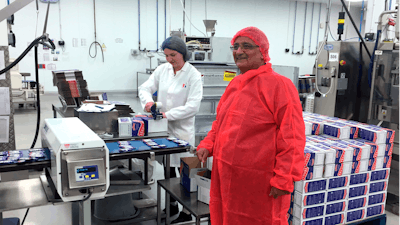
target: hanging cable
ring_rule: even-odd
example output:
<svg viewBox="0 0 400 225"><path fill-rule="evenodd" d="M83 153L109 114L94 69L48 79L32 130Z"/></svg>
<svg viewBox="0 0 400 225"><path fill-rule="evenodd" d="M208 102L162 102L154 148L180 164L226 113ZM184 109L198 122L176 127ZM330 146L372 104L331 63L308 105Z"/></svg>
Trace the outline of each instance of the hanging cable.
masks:
<svg viewBox="0 0 400 225"><path fill-rule="evenodd" d="M302 49L300 54L303 54L304 53L305 41L306 24L307 20L307 7L308 9L307 4L308 4L306 1L305 12L304 22L303 33L303 38L302 45Z"/></svg>
<svg viewBox="0 0 400 225"><path fill-rule="evenodd" d="M97 46L101 47L100 48L100 50L102 54L102 59L104 63L104 54L100 43L98 42L97 41L96 21L96 15L95 4L95 0L93 0L94 18L94 31L95 39L93 43L91 43L89 50L89 54L91 58L95 58L97 55ZM94 46L95 52L94 56L91 55L91 51L93 44Z"/></svg>
<svg viewBox="0 0 400 225"><path fill-rule="evenodd" d="M297 0L295 3L295 15L294 20L293 35L292 50L292 54L296 54L298 53L294 53L294 49L295 37L296 24L297 10Z"/></svg>
<svg viewBox="0 0 400 225"><path fill-rule="evenodd" d="M318 58L321 53L323 46L326 45L328 37L328 27L330 19L331 9L331 0L329 0L327 6L327 10L326 25L324 35L324 39L320 46L318 48L314 66L316 71L315 73L316 81L316 88L317 92L321 94L324 98L327 94L329 94L332 89L332 81L330 82L330 86L327 92L325 93L324 93L319 90L318 79ZM327 59L329 58L328 56ZM328 54L329 56L329 53Z"/></svg>
<svg viewBox="0 0 400 225"><path fill-rule="evenodd" d="M321 12L322 7L322 3L320 3L319 14L318 24L317 35L316 47L316 51L315 53L316 55L318 51L319 41L319 33L320 27L319 29L320 24Z"/></svg>
<svg viewBox="0 0 400 225"><path fill-rule="evenodd" d="M198 28L193 25L187 14L184 6L182 0L180 0L182 6L186 16L188 19L191 25L197 30L205 36L207 36L207 35L200 31Z"/></svg>
<svg viewBox="0 0 400 225"><path fill-rule="evenodd" d="M62 37L62 31L61 16L61 1L58 2L59 10L59 16L60 32L60 39L59 44L61 47L63 52L65 52L65 43Z"/></svg>
<svg viewBox="0 0 400 225"><path fill-rule="evenodd" d="M288 17L287 30L287 37L286 44L286 48L285 52L289 52L289 45L288 47L289 43L289 32L290 22L289 18L291 17ZM292 2L289 2L289 15L291 15L290 11L291 11L290 3Z"/></svg>
<svg viewBox="0 0 400 225"><path fill-rule="evenodd" d="M38 0L36 0L36 15L37 13L36 26L34 39L35 38L37 37L37 31L38 21L39 11Z"/></svg>
<svg viewBox="0 0 400 225"><path fill-rule="evenodd" d="M312 55L311 52L311 46L312 32L313 22L314 8L314 4L313 2L312 9L311 21L310 28L310 37L309 46L309 50L308 54L311 55Z"/></svg>

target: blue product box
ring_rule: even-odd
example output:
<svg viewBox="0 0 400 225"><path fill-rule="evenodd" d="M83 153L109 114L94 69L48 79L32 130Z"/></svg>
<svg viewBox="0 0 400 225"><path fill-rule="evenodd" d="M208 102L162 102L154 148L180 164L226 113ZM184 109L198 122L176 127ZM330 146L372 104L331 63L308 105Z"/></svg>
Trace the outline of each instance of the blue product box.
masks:
<svg viewBox="0 0 400 225"><path fill-rule="evenodd" d="M292 223L289 223L289 225L323 225L324 219L324 217L320 216L322 217L318 217L310 219L302 219L294 217L293 216Z"/></svg>
<svg viewBox="0 0 400 225"><path fill-rule="evenodd" d="M325 143L320 143L327 146L335 150L336 150L336 156L335 163L352 162L353 160L353 156L354 148L351 147L346 145L341 144L337 142L323 142Z"/></svg>
<svg viewBox="0 0 400 225"><path fill-rule="evenodd" d="M314 135L320 135L318 134L323 133L323 126L324 122L317 121L313 119L308 118L303 120L306 122L311 123L311 134Z"/></svg>
<svg viewBox="0 0 400 225"><path fill-rule="evenodd" d="M348 189L346 188L342 189L330 190L327 191L327 197L326 202L332 202L336 201L345 200L347 199Z"/></svg>
<svg viewBox="0 0 400 225"><path fill-rule="evenodd" d="M145 136L145 126L143 120L142 120L139 118L133 118L132 121L132 137L139 136Z"/></svg>
<svg viewBox="0 0 400 225"><path fill-rule="evenodd" d="M371 146L368 145L361 142L359 142L355 140L339 140L335 142L354 148L353 157L352 161L359 161L365 159L369 159L369 153Z"/></svg>
<svg viewBox="0 0 400 225"><path fill-rule="evenodd" d="M305 166L303 169L303 173L302 180L306 180L319 179L323 177L324 166L322 165L318 165L320 166L315 166L309 167Z"/></svg>
<svg viewBox="0 0 400 225"><path fill-rule="evenodd" d="M301 181L295 182L295 189L297 192L304 193L310 193L315 192L322 191L326 190L327 184L327 180L325 179L319 179L319 180Z"/></svg>
<svg viewBox="0 0 400 225"><path fill-rule="evenodd" d="M390 168L391 166L392 157L391 155L389 156L385 156L383 160L384 160L383 163L383 168Z"/></svg>
<svg viewBox="0 0 400 225"><path fill-rule="evenodd" d="M324 151L314 147L312 145L308 144L306 144L304 151L304 155L305 161L304 166L308 166L309 167L316 165L323 165L325 156Z"/></svg>
<svg viewBox="0 0 400 225"><path fill-rule="evenodd" d="M326 191L321 191L323 192L317 192L305 194L299 193L300 192L295 192L294 197L294 203L300 206L309 206L314 205L321 204L325 203L326 197Z"/></svg>
<svg viewBox="0 0 400 225"><path fill-rule="evenodd" d="M314 142L318 143L322 143L330 141L329 139L321 136L310 136L309 139Z"/></svg>
<svg viewBox="0 0 400 225"><path fill-rule="evenodd" d="M375 193L385 191L387 191L388 181L381 181L377 182L371 182L369 185L369 193Z"/></svg>
<svg viewBox="0 0 400 225"><path fill-rule="evenodd" d="M356 141L370 146L370 154L369 158L377 158L380 151L380 148L382 148L384 144L377 144L367 140L361 139L356 139Z"/></svg>
<svg viewBox="0 0 400 225"><path fill-rule="evenodd" d="M364 219L366 214L366 209L364 208L360 209L359 209L351 211L347 211L346 217L346 221L347 223L360 220Z"/></svg>
<svg viewBox="0 0 400 225"><path fill-rule="evenodd" d="M325 215L333 214L343 212L346 210L346 201L343 201L334 203L326 204L326 208Z"/></svg>
<svg viewBox="0 0 400 225"><path fill-rule="evenodd" d="M367 183L369 182L370 174L368 173L362 173L358 174L354 174L350 175L350 183L348 184L352 185L356 185L360 184Z"/></svg>
<svg viewBox="0 0 400 225"><path fill-rule="evenodd" d="M368 186L370 185L366 184L362 184L364 185L354 186L350 186L349 189L349 198L352 198L359 197L367 195L368 191Z"/></svg>
<svg viewBox="0 0 400 225"><path fill-rule="evenodd" d="M349 182L349 177L347 176L340 176L342 177L337 177L329 178L328 181L328 190L333 189L347 187Z"/></svg>
<svg viewBox="0 0 400 225"><path fill-rule="evenodd" d="M391 156L393 152L393 148L394 144L392 143L388 143L390 144L386 144L385 152L385 156Z"/></svg>
<svg viewBox="0 0 400 225"><path fill-rule="evenodd" d="M339 140L339 138L325 134L321 134L323 135L320 135L320 137L324 138L332 142L334 142L338 140Z"/></svg>
<svg viewBox="0 0 400 225"><path fill-rule="evenodd" d="M388 179L390 171L389 169L383 169L385 170L381 170L371 171L371 177L370 181L373 182L373 181L386 180Z"/></svg>
<svg viewBox="0 0 400 225"><path fill-rule="evenodd" d="M325 219L324 225L330 225L343 224L345 219L345 213L339 213L341 214L337 214L326 216Z"/></svg>
<svg viewBox="0 0 400 225"><path fill-rule="evenodd" d="M309 207L303 207L299 206L296 204L294 204L293 209L293 216L297 218L304 219L309 219L322 216L324 215L325 205L325 204L318 205L314 205Z"/></svg>
<svg viewBox="0 0 400 225"><path fill-rule="evenodd" d="M341 176L345 175L349 175L351 174L352 166L352 162L344 162L346 163L330 164L325 165L325 172L324 177L328 178L333 177Z"/></svg>
<svg viewBox="0 0 400 225"><path fill-rule="evenodd" d="M366 217L371 217L377 215L383 214L385 210L385 204L380 204L382 205L371 206L373 207L367 207L367 210Z"/></svg>
<svg viewBox="0 0 400 225"><path fill-rule="evenodd" d="M360 208L364 208L367 204L367 197L363 197L361 198L353 198L348 200L347 210L349 211L350 210L354 210Z"/></svg>
<svg viewBox="0 0 400 225"><path fill-rule="evenodd" d="M144 122L145 132L145 136L148 136L148 128L149 120L154 120L153 118L145 117L140 117L140 119Z"/></svg>
<svg viewBox="0 0 400 225"><path fill-rule="evenodd" d="M374 126L368 125L370 126L366 126L359 129L359 137L366 140L379 144L384 143L386 144L394 142L395 134L394 130L392 130L380 127Z"/></svg>
<svg viewBox="0 0 400 225"><path fill-rule="evenodd" d="M387 192L386 191L384 192L379 193L375 194L372 195L371 193L368 197L368 206L379 204L384 204L386 201Z"/></svg>
<svg viewBox="0 0 400 225"><path fill-rule="evenodd" d="M345 124L339 122L336 122L332 123L328 123L324 125L324 134L341 139L349 139L350 137L350 127Z"/></svg>
<svg viewBox="0 0 400 225"><path fill-rule="evenodd" d="M361 172L367 172L369 168L369 160L360 160L362 161L358 161L352 162L352 165L351 174L357 174Z"/></svg>

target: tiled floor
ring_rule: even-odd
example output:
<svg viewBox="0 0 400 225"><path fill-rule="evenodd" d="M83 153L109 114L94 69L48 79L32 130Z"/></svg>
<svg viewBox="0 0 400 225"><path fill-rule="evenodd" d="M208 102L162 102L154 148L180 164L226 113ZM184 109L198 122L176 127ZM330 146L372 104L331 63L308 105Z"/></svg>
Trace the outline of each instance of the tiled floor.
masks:
<svg viewBox="0 0 400 225"><path fill-rule="evenodd" d="M39 207L33 208L30 210L24 225L71 225L71 204L63 204L65 205ZM33 140L36 127L36 110L28 107L27 109L20 109L16 108L15 115L15 127L16 145L17 149L26 149L30 147ZM42 121L47 118L52 118L53 116L51 105L55 104L59 105L58 97L55 95L47 94L41 96L41 105L42 111L41 115ZM109 99L112 100L124 101L130 104L134 111L143 113L139 102L135 93L129 94L117 94L109 94ZM164 179L163 174L163 168L159 163L154 163L155 165L153 177L155 180ZM11 211L3 213L3 218L12 217L18 217L22 219L26 210L21 210ZM399 216L393 214L387 211L387 225L399 225ZM156 198L156 184L151 185L151 190L145 192L145 194L151 198ZM140 223L144 225L152 225L156 224L155 220ZM37 147L41 147L40 134L38 140L35 146ZM162 204L164 204L164 196L162 199Z"/></svg>

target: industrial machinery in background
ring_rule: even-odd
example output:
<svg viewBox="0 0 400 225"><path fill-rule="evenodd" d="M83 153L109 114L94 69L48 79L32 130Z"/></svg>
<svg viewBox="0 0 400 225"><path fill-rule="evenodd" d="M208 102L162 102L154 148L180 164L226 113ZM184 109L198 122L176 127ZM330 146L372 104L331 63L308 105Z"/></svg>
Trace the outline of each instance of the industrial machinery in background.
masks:
<svg viewBox="0 0 400 225"><path fill-rule="evenodd" d="M321 42L314 67L314 73L316 77L316 90L314 104L314 113L372 124L395 130L395 141L393 151L393 157L388 188L388 196L386 204L387 210L392 212L398 214L399 194L398 186L399 158L399 48L398 15L396 25L392 19L384 19L386 15L394 14L398 14L398 10L394 11L384 11L379 17L377 33L375 42L364 42L360 34L357 29L361 42L344 42L340 41L330 42L325 41ZM395 26L397 40L389 40L382 41L381 32L390 26Z"/></svg>

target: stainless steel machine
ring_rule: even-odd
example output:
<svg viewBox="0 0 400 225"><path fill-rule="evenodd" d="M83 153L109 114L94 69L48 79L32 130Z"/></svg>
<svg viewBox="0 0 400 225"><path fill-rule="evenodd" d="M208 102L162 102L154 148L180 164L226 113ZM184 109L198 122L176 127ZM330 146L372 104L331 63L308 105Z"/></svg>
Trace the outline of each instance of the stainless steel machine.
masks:
<svg viewBox="0 0 400 225"><path fill-rule="evenodd" d="M367 115L370 89L366 75L368 72L368 67L370 59L366 51L362 47L360 42L327 42L320 54L316 64L317 68L314 72L316 75L316 81L318 88L321 93L317 92L315 97L314 108L315 113L363 122L367 122ZM365 43L371 53L374 47L374 43Z"/></svg>
<svg viewBox="0 0 400 225"><path fill-rule="evenodd" d="M398 10L394 11L384 11L379 17L376 42L367 42L366 47L372 56L370 57L367 53L365 48L361 46L361 42L326 42L322 47L323 49L316 60L316 68L314 68L318 90L315 96L315 113L373 124L395 130L396 137L394 143L391 168L389 182L387 191L388 195L386 203L386 210L390 211L398 214L399 192L398 188L399 184L398 174L399 176L399 42L398 23L396 23L396 36L397 40L391 40L383 42L380 33L384 30L384 26L388 27L390 24L383 22L385 15L398 13Z"/></svg>
<svg viewBox="0 0 400 225"><path fill-rule="evenodd" d="M51 165L50 172L51 180L49 182L64 202L91 199L103 199L110 185L109 166L109 151L104 141L78 118L73 117L71 118L46 119L44 126L41 131L42 143L42 147L50 149L51 159Z"/></svg>

